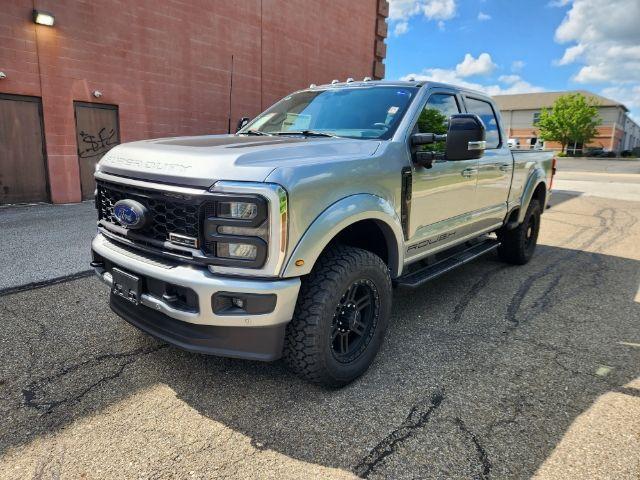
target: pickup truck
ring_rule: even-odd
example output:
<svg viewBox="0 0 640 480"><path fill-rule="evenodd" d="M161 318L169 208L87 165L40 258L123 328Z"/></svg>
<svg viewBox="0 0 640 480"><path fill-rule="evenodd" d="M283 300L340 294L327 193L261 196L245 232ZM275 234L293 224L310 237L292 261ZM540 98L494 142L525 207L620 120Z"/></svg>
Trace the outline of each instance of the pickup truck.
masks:
<svg viewBox="0 0 640 480"><path fill-rule="evenodd" d="M313 382L334 387L347 384L365 372L378 352L390 319L394 286L415 288L483 254L494 251L506 262L523 265L532 258L555 169L555 160L549 151L510 151L496 105L484 94L444 84L413 81L355 81L351 79L293 92L252 120L242 119L235 134L154 139L123 144L110 150L95 168L98 232L92 242L93 268L110 289L111 310L136 327L160 339L192 352L265 361L283 358L294 372Z"/></svg>

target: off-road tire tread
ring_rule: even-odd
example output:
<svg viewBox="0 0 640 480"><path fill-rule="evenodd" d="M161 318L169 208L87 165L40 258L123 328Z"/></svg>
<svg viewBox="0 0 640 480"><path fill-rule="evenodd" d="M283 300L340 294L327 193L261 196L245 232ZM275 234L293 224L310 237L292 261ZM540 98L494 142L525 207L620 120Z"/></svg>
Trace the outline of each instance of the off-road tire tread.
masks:
<svg viewBox="0 0 640 480"><path fill-rule="evenodd" d="M322 320L323 308L341 284L340 279L350 272L363 266L373 266L383 272L387 281L387 292L391 293L391 281L388 268L380 257L366 250L349 246L337 245L327 250L318 260L311 273L303 279L292 321L288 323L283 350L283 358L293 372L311 382L327 386L340 387L346 382L337 382L326 375L323 366L321 349L317 340L319 325Z"/></svg>
<svg viewBox="0 0 640 480"><path fill-rule="evenodd" d="M537 209L538 221L538 227L540 222L541 207L538 199L532 199L528 207L523 223L514 229L510 230L502 229L498 234L498 239L501 244L498 250L498 254L501 260L511 264L520 265L526 264L531 259L526 254L525 249L526 231L527 219Z"/></svg>

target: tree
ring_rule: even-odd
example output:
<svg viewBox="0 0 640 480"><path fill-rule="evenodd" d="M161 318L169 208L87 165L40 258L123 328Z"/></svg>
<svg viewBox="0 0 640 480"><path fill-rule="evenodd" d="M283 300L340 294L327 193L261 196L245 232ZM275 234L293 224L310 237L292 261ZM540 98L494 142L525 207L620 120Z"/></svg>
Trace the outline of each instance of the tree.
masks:
<svg viewBox="0 0 640 480"><path fill-rule="evenodd" d="M601 122L597 109L597 104L593 98L588 99L580 93L562 95L555 101L551 110L542 109L537 126L540 131L540 137L547 140L560 142L563 154L567 145L571 142L586 144L597 134L597 127Z"/></svg>
<svg viewBox="0 0 640 480"><path fill-rule="evenodd" d="M446 134L448 129L448 117L435 108L426 108L421 112L418 123L419 132L423 133ZM427 146L424 146L420 149L438 152L444 152L446 148L446 142L440 141Z"/></svg>
<svg viewBox="0 0 640 480"><path fill-rule="evenodd" d="M443 134L447 133L447 127L448 118L437 109L433 108L425 108L421 113L418 121L419 131L423 133L428 133Z"/></svg>

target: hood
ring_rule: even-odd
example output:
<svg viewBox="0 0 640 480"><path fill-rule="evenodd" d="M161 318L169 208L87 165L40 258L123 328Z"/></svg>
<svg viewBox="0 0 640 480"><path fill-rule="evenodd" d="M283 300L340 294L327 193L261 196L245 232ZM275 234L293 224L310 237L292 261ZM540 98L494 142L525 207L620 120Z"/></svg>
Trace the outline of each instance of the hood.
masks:
<svg viewBox="0 0 640 480"><path fill-rule="evenodd" d="M178 184L187 186L208 187L219 180L236 181L264 181L271 172L278 167L286 165L290 167L300 164L327 163L338 160L365 158L374 154L381 141L338 138L310 138L296 137L215 135L213 136L179 137L140 141L118 145L112 149L103 157L98 166L100 171L140 179Z"/></svg>

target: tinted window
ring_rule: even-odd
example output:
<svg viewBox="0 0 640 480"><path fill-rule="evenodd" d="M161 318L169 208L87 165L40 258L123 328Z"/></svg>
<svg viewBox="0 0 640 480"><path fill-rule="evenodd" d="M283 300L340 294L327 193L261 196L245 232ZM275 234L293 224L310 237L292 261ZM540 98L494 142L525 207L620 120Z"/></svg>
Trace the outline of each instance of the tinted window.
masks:
<svg viewBox="0 0 640 480"><path fill-rule="evenodd" d="M417 122L417 128L419 133L425 133L446 134L448 129L449 116L460 112L455 96L448 94L432 94L429 98ZM445 148L445 142L436 142L434 145L424 146L425 150L444 152Z"/></svg>
<svg viewBox="0 0 640 480"><path fill-rule="evenodd" d="M331 88L324 90L310 90L298 92L288 96L267 110L239 132L241 134L249 130L254 130L272 134L310 130L323 132L338 136L358 138L390 138L403 116L418 88L412 87L373 86L365 87Z"/></svg>
<svg viewBox="0 0 640 480"><path fill-rule="evenodd" d="M477 114L484 122L486 129L486 138L487 148L497 148L500 142L497 119L490 103L472 98L466 97L465 102L469 113Z"/></svg>

